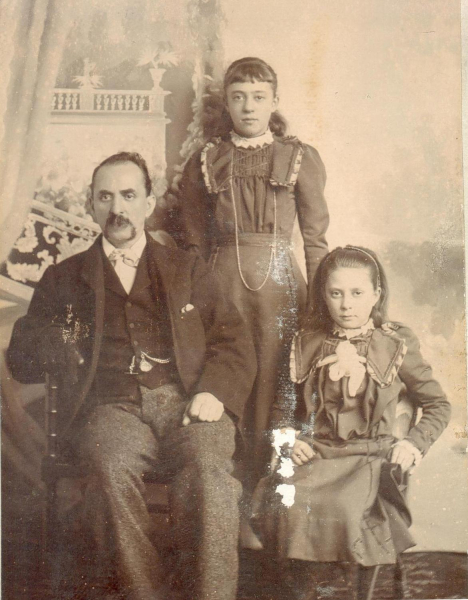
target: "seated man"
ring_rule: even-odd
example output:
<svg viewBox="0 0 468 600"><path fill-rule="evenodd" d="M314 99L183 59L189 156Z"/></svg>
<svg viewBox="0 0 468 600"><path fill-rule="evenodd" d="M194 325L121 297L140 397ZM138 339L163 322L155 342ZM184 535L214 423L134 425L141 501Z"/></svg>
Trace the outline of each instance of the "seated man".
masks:
<svg viewBox="0 0 468 600"><path fill-rule="evenodd" d="M149 521L141 475L156 470L171 474L170 499L174 539L185 598L192 600L234 600L236 593L240 484L232 475L236 428L254 379L256 365L252 342L236 309L226 302L205 263L194 255L160 245L145 233L144 224L156 205L145 161L137 154L122 152L103 161L94 171L91 186L93 212L104 234L87 250L49 268L37 286L27 314L16 323L7 357L14 377L24 383L42 382L47 371L59 378L59 445L88 466L90 475L84 496L83 506L89 564L87 579L104 592L117 584L120 599L144 600L174 597L163 582L162 562L148 536Z"/></svg>

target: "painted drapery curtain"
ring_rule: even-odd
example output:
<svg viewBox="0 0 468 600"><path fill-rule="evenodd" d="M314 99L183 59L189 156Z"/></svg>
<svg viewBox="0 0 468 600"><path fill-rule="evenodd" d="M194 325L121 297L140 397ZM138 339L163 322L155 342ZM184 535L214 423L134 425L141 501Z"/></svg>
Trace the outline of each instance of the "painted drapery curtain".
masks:
<svg viewBox="0 0 468 600"><path fill-rule="evenodd" d="M0 259L4 260L20 232L29 210L37 172L35 166L41 147L50 107L50 89L54 86L68 32L74 22L70 18L72 2L68 0L18 0L4 2L1 8L2 31L0 35L3 81L0 90L0 157L0 177L1 217L2 229Z"/></svg>

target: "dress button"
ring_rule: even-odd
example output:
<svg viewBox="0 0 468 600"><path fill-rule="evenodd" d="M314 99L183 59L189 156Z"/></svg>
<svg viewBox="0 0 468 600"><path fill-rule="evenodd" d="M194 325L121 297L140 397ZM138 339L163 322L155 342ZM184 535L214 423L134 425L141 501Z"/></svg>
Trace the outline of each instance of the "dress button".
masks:
<svg viewBox="0 0 468 600"><path fill-rule="evenodd" d="M135 339L133 342L134 347L135 346L139 345L138 344L138 343Z"/></svg>
<svg viewBox="0 0 468 600"><path fill-rule="evenodd" d="M129 326L132 330L135 326L135 324L134 323L130 323Z"/></svg>
<svg viewBox="0 0 468 600"><path fill-rule="evenodd" d="M127 308L131 308L132 307L132 303L131 302L127 302L126 305Z"/></svg>

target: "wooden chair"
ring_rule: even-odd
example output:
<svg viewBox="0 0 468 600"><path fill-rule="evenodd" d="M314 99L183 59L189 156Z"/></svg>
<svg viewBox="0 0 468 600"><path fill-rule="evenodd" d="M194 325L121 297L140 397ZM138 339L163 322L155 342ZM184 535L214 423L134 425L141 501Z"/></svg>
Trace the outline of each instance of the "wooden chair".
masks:
<svg viewBox="0 0 468 600"><path fill-rule="evenodd" d="M74 479L85 477L86 473L84 469L63 460L58 453L57 433L58 399L58 386L54 378L48 375L46 379L46 403L45 407L46 415L46 434L47 438L46 453L42 461L41 477L46 487L45 507L43 514L42 537L42 546L45 564L49 561L57 544L57 540L59 505L58 485L60 480L67 478ZM154 495L159 499L155 502L148 502L148 509L150 513L169 514L169 506L165 500L168 481L155 473L144 476L144 482L149 486L155 485L159 488Z"/></svg>
<svg viewBox="0 0 468 600"><path fill-rule="evenodd" d="M402 394L397 406L395 422L392 433L395 437L400 440L405 438L410 430L419 420L421 411L417 408L406 394ZM401 555L398 555L394 570L393 586L394 598L399 600L407 598L407 584L406 575ZM360 587L360 578L363 578L364 569L359 569L358 576L358 600L373 600L376 585L380 568L380 564L372 568L372 572L369 583L365 592ZM409 473L404 473L400 489L406 497L409 481Z"/></svg>

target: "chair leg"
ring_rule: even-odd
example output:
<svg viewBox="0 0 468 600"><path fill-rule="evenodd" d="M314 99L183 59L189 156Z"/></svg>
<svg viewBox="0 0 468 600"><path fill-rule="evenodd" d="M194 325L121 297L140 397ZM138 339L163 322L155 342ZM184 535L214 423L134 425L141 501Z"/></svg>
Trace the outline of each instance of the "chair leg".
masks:
<svg viewBox="0 0 468 600"><path fill-rule="evenodd" d="M394 578L394 588L395 598L398 600L403 600L408 597L407 592L408 588L406 574L403 564L402 557L398 555L397 560L395 565Z"/></svg>
<svg viewBox="0 0 468 600"><path fill-rule="evenodd" d="M42 547L45 554L48 554L54 550L55 546L55 534L57 530L58 506L58 502L57 489L58 483L55 479L47 483L46 499L46 503L43 517L42 538Z"/></svg>
<svg viewBox="0 0 468 600"><path fill-rule="evenodd" d="M46 492L45 505L42 518L41 544L42 556L42 573L43 581L47 590L48 597L52 598L52 581L54 552L56 551L56 535L57 529L58 507L57 487L58 483L56 478L46 482Z"/></svg>
<svg viewBox="0 0 468 600"><path fill-rule="evenodd" d="M373 600L374 591L378 575L380 568L380 564L372 567L367 567L359 566L358 569L357 592L357 600Z"/></svg>

